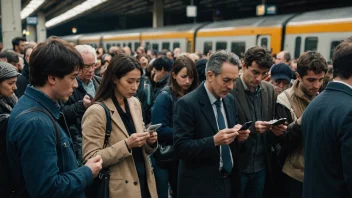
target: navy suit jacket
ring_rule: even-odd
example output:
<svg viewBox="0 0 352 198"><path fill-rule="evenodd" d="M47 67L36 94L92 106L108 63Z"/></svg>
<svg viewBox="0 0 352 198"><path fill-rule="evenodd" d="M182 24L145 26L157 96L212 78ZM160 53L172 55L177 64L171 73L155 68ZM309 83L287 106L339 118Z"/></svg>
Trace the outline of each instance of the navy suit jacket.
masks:
<svg viewBox="0 0 352 198"><path fill-rule="evenodd" d="M305 152L305 170L303 196L305 198L313 198L317 197L328 198L352 197L352 103L352 89L346 85L336 82L330 82L324 91L313 100L306 109L302 118L302 131L304 140Z"/></svg>
<svg viewBox="0 0 352 198"><path fill-rule="evenodd" d="M222 197L222 191L217 188L215 184L221 177L219 170L220 157L219 146L215 146L213 137L218 131L216 120L210 101L203 82L197 89L181 98L177 101L174 112L174 146L177 154L180 159L179 167L178 196L183 198L188 197ZM236 140L230 144L234 165L233 170L231 175L233 187L233 197L238 197L239 189L238 144ZM232 127L237 123L235 103L232 95L228 94L223 100L224 107L228 124L228 127Z"/></svg>

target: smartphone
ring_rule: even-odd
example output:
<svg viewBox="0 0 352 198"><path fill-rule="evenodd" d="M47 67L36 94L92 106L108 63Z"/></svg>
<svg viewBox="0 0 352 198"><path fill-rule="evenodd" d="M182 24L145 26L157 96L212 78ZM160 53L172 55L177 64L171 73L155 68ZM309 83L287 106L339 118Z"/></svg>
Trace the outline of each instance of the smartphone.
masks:
<svg viewBox="0 0 352 198"><path fill-rule="evenodd" d="M239 130L239 131L244 130L246 130L250 128L253 123L253 121L249 121L247 122L243 125L242 126Z"/></svg>
<svg viewBox="0 0 352 198"><path fill-rule="evenodd" d="M287 119L285 118L281 118L278 120L274 120L269 123L272 125L277 125L284 124L285 123Z"/></svg>
<svg viewBox="0 0 352 198"><path fill-rule="evenodd" d="M148 127L147 132L153 132L160 128L162 125L161 123L159 124L152 125Z"/></svg>

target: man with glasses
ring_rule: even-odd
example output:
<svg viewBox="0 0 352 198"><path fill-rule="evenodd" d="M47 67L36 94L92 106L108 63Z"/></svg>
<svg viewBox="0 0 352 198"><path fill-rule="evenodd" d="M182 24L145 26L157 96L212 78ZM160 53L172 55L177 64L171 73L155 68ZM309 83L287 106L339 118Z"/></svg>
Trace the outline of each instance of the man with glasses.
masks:
<svg viewBox="0 0 352 198"><path fill-rule="evenodd" d="M243 144L247 153L242 153L240 154L241 180L241 191L242 197L247 198L251 197L262 198L264 193L265 182L268 174L270 176L271 148L270 144L274 143L275 137L283 134L287 127L283 124L274 126L269 123L274 118L276 97L273 85L263 80L273 63L271 55L263 48L258 46L256 46L247 50L244 57L243 64L243 74L235 81L235 88L231 92L235 98L236 107L239 124L243 124L249 121L253 121L253 125L249 128L251 132L248 139Z"/></svg>
<svg viewBox="0 0 352 198"><path fill-rule="evenodd" d="M101 78L95 75L94 71L96 67L97 57L96 52L94 48L88 45L78 45L74 48L80 53L84 63L84 67L79 73L77 77L78 86L65 104L62 110L67 120L69 129L69 134L72 139L74 149L77 159L80 164L82 163L82 140L81 121L86 109L90 106L92 100L95 96L97 90L101 82Z"/></svg>

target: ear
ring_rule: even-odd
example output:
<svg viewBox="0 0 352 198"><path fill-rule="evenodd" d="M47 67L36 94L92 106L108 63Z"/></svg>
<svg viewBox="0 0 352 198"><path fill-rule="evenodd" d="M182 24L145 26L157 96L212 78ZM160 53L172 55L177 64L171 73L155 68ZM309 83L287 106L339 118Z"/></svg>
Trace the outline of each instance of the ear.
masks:
<svg viewBox="0 0 352 198"><path fill-rule="evenodd" d="M175 80L176 79L176 75L177 76L174 71L173 73L172 71L172 76Z"/></svg>
<svg viewBox="0 0 352 198"><path fill-rule="evenodd" d="M212 81L215 76L214 72L210 71L207 71L206 74L206 79Z"/></svg>
<svg viewBox="0 0 352 198"><path fill-rule="evenodd" d="M301 81L301 78L298 72L294 72L296 73L296 78Z"/></svg>
<svg viewBox="0 0 352 198"><path fill-rule="evenodd" d="M55 85L56 83L57 77L53 76L48 76L48 83L51 85Z"/></svg>
<svg viewBox="0 0 352 198"><path fill-rule="evenodd" d="M113 82L116 86L119 82L119 80L115 77L114 76Z"/></svg>

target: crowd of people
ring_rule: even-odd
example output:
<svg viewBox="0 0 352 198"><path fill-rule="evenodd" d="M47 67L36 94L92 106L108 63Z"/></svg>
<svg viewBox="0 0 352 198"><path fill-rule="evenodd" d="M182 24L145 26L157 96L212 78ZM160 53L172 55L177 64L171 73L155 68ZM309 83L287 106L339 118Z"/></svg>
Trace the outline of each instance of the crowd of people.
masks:
<svg viewBox="0 0 352 198"><path fill-rule="evenodd" d="M141 46L134 52L127 46L121 48L114 46L107 51L101 47L95 49L88 45L75 45L56 37L50 37L43 43L27 42L25 38L17 37L12 40L13 49L2 49L0 53L0 102L1 162L0 197L117 197L166 198L170 197L189 198L199 197L220 198L281 198L352 197L351 167L352 133L352 106L348 103L352 97L352 38L348 38L335 48L332 62L327 62L318 51L306 51L296 60L292 60L289 52L283 51L274 56L265 48L258 46L251 47L240 57L223 49L206 54L182 52L179 48L158 51ZM97 194L103 178L107 179L106 195Z"/></svg>

